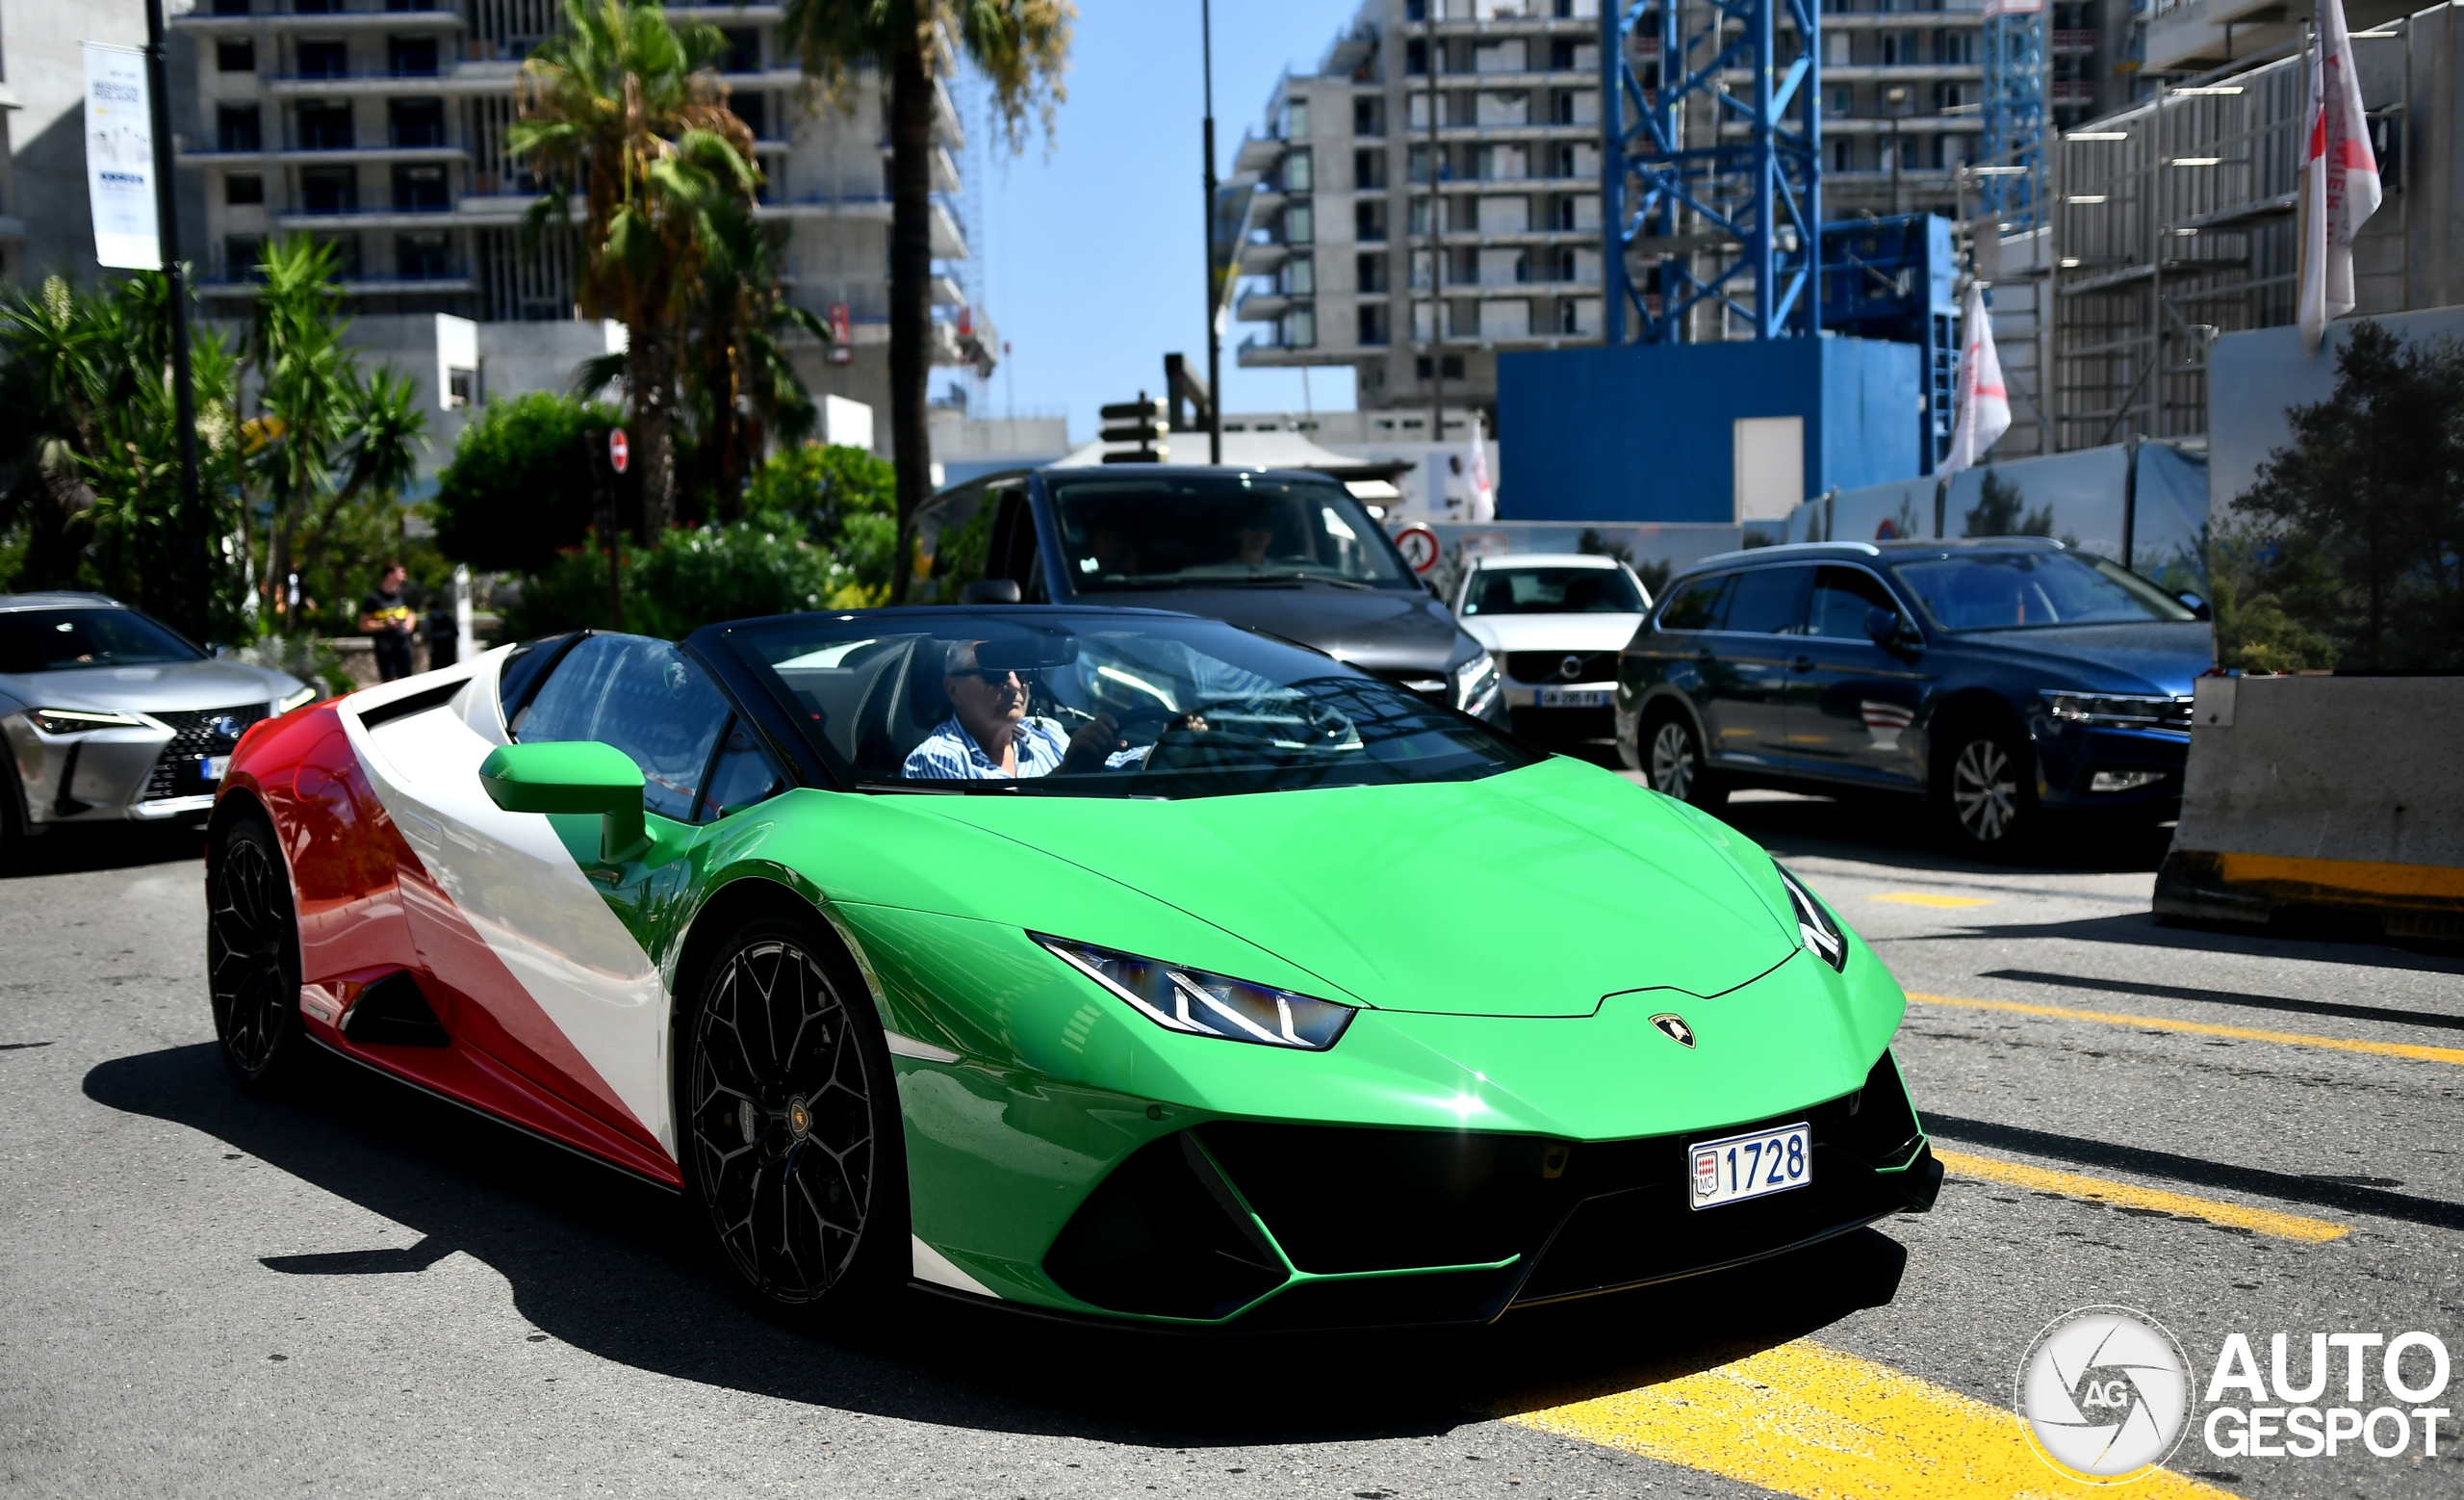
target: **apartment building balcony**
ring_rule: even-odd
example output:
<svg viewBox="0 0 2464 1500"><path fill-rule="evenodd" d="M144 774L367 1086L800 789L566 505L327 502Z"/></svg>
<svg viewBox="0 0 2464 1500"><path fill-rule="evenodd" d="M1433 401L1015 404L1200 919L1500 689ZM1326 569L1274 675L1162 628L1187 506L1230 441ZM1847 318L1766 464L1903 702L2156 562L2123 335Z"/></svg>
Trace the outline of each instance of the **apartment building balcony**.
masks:
<svg viewBox="0 0 2464 1500"><path fill-rule="evenodd" d="M1276 137L1245 136L1233 161L1232 173L1236 177L1255 175L1262 176L1279 161L1289 149L1290 142Z"/></svg>
<svg viewBox="0 0 2464 1500"><path fill-rule="evenodd" d="M520 65L500 62L467 62L440 65L435 71L419 72L380 69L306 73L259 73L267 93L277 97L405 96L440 96L510 95L516 88Z"/></svg>
<svg viewBox="0 0 2464 1500"><path fill-rule="evenodd" d="M326 34L378 31L397 34L458 31L467 28L467 18L456 9L449 5L428 9L392 10L380 4L324 11L293 10L261 3L234 13L221 13L210 0L204 0L193 12L166 18L172 28L209 34L245 33L265 29L294 31L305 28Z"/></svg>
<svg viewBox="0 0 2464 1500"><path fill-rule="evenodd" d="M2155 0L2147 24L2145 67L2156 70L2199 70L2264 52L2301 36L2307 6L2291 15L2281 0ZM2419 0L2351 0L2346 7L2348 30L2357 34L2399 19L2419 9Z"/></svg>
<svg viewBox="0 0 2464 1500"><path fill-rule="evenodd" d="M1442 39L1468 38L1540 38L1571 36L1596 40L1602 27L1598 16L1559 17L1553 14L1528 14L1520 16L1499 15L1488 19L1446 17L1436 21L1436 35ZM1415 39L1427 35L1427 22L1416 19L1405 22L1399 32L1404 38ZM1553 6L1534 6L1538 9L1553 10Z"/></svg>
<svg viewBox="0 0 2464 1500"><path fill-rule="evenodd" d="M456 268L426 274L386 274L337 277L337 283L346 295L356 297L414 295L446 295L476 291L475 279L467 269ZM202 297L226 300L253 298L264 284L260 273L235 275L224 272L198 279L194 286Z"/></svg>
<svg viewBox="0 0 2464 1500"><path fill-rule="evenodd" d="M1564 124L1544 122L1502 125L1442 125L1437 132L1440 143L1492 143L1519 142L1576 142L1595 144L1601 138L1601 124L1596 120ZM1424 124L1407 131L1406 140L1413 144L1424 143L1429 136Z"/></svg>
<svg viewBox="0 0 2464 1500"><path fill-rule="evenodd" d="M290 208L276 211L270 216L279 228L326 232L341 230L435 228L466 222L453 200L431 205L418 204L364 207L354 206L330 209Z"/></svg>
<svg viewBox="0 0 2464 1500"><path fill-rule="evenodd" d="M398 145L372 142L369 144L334 147L277 146L247 150L227 150L180 146L175 156L180 165L192 167L222 166L346 165L355 163L452 164L471 160L470 148L460 145Z"/></svg>

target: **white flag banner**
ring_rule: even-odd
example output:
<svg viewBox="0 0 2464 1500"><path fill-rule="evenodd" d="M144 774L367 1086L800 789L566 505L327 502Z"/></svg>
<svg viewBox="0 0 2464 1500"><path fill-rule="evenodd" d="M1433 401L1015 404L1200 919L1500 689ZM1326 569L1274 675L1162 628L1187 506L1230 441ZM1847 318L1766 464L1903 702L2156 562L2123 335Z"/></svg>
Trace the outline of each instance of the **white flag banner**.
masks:
<svg viewBox="0 0 2464 1500"><path fill-rule="evenodd" d="M1959 370L1953 438L1949 453L1937 471L1945 478L1976 465L2012 424L2011 408L1981 283L1970 282L1963 313L1964 346Z"/></svg>
<svg viewBox="0 0 2464 1500"><path fill-rule="evenodd" d="M1467 484L1467 519L1476 522L1495 521L1495 492L1486 462L1483 425L1480 414L1476 410L1472 415L1471 431L1465 469Z"/></svg>
<svg viewBox="0 0 2464 1500"><path fill-rule="evenodd" d="M103 267L156 271L163 267L153 169L153 142L144 53L139 49L95 42L84 43L86 67L85 138L92 224L98 261Z"/></svg>
<svg viewBox="0 0 2464 1500"><path fill-rule="evenodd" d="M2306 351L2315 354L2321 347L2327 323L2355 307L2351 248L2356 233L2382 201L2381 181L2371 142L2348 32L2341 0L2319 0L2316 43L2310 53L2308 74L2308 126L2301 196L2301 265L2297 320Z"/></svg>

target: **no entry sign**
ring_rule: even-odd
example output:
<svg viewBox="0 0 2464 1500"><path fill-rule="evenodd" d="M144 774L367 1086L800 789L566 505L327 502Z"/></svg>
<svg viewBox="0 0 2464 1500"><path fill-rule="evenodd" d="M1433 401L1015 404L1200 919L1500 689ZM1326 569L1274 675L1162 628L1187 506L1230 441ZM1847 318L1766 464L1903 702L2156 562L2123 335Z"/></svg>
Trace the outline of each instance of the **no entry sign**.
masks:
<svg viewBox="0 0 2464 1500"><path fill-rule="evenodd" d="M622 428L610 430L608 441L608 451L611 467L616 474L621 475L628 471L629 451L628 437Z"/></svg>

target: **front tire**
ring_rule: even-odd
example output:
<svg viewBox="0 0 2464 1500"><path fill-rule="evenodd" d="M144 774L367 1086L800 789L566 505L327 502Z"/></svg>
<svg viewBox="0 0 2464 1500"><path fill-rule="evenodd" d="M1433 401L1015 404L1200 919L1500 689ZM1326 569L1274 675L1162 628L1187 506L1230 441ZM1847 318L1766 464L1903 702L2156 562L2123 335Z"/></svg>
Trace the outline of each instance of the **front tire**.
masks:
<svg viewBox="0 0 2464 1500"><path fill-rule="evenodd" d="M903 1151L890 1056L869 995L832 934L810 919L773 916L747 922L721 946L683 1028L681 1152L690 1189L705 1206L726 1266L740 1288L767 1309L845 1319L876 1312L905 1276L909 1240Z"/></svg>
<svg viewBox="0 0 2464 1500"><path fill-rule="evenodd" d="M254 814L236 818L223 832L209 889L209 988L217 1037L225 1065L242 1087L257 1094L275 1091L295 1081L303 1070L311 1044L303 1034L299 1014L299 953L289 877L271 827Z"/></svg>
<svg viewBox="0 0 2464 1500"><path fill-rule="evenodd" d="M1969 853L2000 858L2016 851L2037 835L2041 817L2036 793L2033 756L2024 741L2007 731L1978 724L1951 736L1937 781L1945 831L1954 845Z"/></svg>
<svg viewBox="0 0 2464 1500"><path fill-rule="evenodd" d="M1728 789L1709 768L1700 740L1688 720L1679 713L1669 713L1648 724L1642 745L1643 768L1654 790L1707 811L1716 811L1726 805Z"/></svg>

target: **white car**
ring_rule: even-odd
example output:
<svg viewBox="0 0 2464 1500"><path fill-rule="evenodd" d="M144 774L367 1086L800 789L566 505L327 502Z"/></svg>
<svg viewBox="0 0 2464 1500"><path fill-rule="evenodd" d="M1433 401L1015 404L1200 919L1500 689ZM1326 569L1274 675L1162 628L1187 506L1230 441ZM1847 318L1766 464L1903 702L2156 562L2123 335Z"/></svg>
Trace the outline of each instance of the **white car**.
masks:
<svg viewBox="0 0 2464 1500"><path fill-rule="evenodd" d="M1503 699L1517 733L1543 742L1613 741L1612 700L1620 652L1636 633L1653 604L1647 590L1630 568L1614 557L1583 554L1519 554L1473 559L1451 603L1460 624L1497 659L1503 680Z"/></svg>

